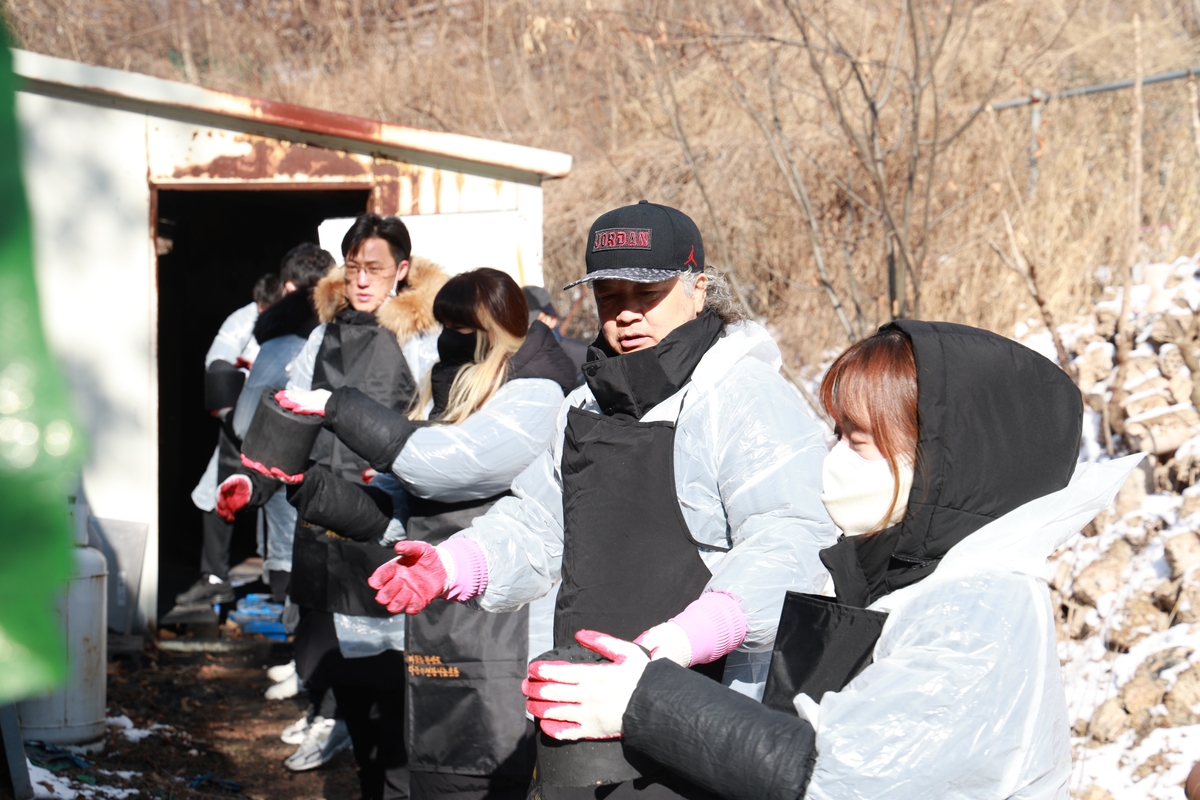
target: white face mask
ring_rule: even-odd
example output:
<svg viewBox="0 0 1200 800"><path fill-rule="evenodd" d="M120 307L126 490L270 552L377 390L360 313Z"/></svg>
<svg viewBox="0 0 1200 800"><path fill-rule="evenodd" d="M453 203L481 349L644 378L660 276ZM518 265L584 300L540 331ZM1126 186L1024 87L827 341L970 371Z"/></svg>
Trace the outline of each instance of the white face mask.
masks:
<svg viewBox="0 0 1200 800"><path fill-rule="evenodd" d="M900 522L904 516L913 479L913 468L904 461L900 460L900 486L896 506L886 523L880 524L891 503L895 487L891 470L886 460L867 460L851 449L848 440L842 439L830 451L823 464L823 491L821 498L834 522L849 536L856 536L875 529L882 529Z"/></svg>

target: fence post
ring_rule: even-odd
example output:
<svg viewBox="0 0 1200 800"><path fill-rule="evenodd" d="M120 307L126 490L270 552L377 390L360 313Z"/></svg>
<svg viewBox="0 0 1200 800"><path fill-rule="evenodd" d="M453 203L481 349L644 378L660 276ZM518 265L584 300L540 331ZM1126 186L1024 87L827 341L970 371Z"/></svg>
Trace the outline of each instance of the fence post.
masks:
<svg viewBox="0 0 1200 800"><path fill-rule="evenodd" d="M1039 174L1038 152L1040 148L1039 141L1039 131L1042 119L1042 112L1045 96L1042 90L1035 88L1031 94L1030 105L1030 123L1031 135L1028 158L1029 173L1028 196L1031 201L1036 197Z"/></svg>

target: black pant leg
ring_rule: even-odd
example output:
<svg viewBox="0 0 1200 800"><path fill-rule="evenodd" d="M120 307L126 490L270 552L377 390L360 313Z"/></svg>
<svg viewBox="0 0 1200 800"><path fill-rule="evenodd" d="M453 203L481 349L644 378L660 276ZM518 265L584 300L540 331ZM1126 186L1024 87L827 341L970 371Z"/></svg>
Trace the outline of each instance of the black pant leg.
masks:
<svg viewBox="0 0 1200 800"><path fill-rule="evenodd" d="M351 739L354 756L357 764L362 800L382 800L383 778L381 771L377 768L375 733L371 718L371 702L370 693L362 688L335 682L333 689L340 718L346 723Z"/></svg>
<svg viewBox="0 0 1200 800"><path fill-rule="evenodd" d="M291 572L283 570L269 570L268 575L273 602L282 603L286 600L288 588L290 583Z"/></svg>
<svg viewBox="0 0 1200 800"><path fill-rule="evenodd" d="M405 736L406 709L405 702L406 694L403 685L397 689L390 689L377 695L380 708L380 736L379 755L384 781L383 800L407 800L410 796L410 773L408 769Z"/></svg>
<svg viewBox="0 0 1200 800"><path fill-rule="evenodd" d="M418 772L411 773L411 790L412 800L527 800L529 780L508 777L466 776L446 773ZM588 799L594 800L594 789Z"/></svg>
<svg viewBox="0 0 1200 800"><path fill-rule="evenodd" d="M364 800L409 800L409 777L404 739L404 691L335 682L334 689L339 712L349 731L358 768L361 789Z"/></svg>
<svg viewBox="0 0 1200 800"><path fill-rule="evenodd" d="M201 560L201 569L203 573L215 575L224 581L228 581L230 544L234 533L234 524L226 521L214 512L203 512L203 546Z"/></svg>
<svg viewBox="0 0 1200 800"><path fill-rule="evenodd" d="M230 547L234 531L234 524L221 519L215 512L203 512L203 546L201 564L201 572L214 575L227 582L230 566ZM218 430L218 463L217 480L219 484L232 475L240 465L240 443L232 431L232 414L230 414Z"/></svg>
<svg viewBox="0 0 1200 800"><path fill-rule="evenodd" d="M294 636L294 656L298 676L304 683L311 703L318 715L328 718L339 716L336 701L332 689L332 679L342 660L332 615L300 606L299 619Z"/></svg>

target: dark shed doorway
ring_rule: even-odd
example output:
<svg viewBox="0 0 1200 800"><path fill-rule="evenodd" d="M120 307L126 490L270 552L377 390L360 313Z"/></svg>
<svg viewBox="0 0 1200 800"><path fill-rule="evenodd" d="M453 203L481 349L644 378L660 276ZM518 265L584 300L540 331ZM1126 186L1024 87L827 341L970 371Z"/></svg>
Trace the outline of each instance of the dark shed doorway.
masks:
<svg viewBox="0 0 1200 800"><path fill-rule="evenodd" d="M155 225L161 252L169 246L169 252L158 257L159 512L159 565L158 616L173 607L175 595L186 588L198 575L201 544L201 514L189 496L203 473L217 440L218 424L203 409L204 356L225 317L250 302L253 285L263 273L277 272L284 253L301 242L318 242L318 225L327 218L355 216L367 210L369 189L337 190L320 189L260 190L256 188L231 191L157 189ZM255 551L254 520L241 521L235 534L231 564L236 564Z"/></svg>

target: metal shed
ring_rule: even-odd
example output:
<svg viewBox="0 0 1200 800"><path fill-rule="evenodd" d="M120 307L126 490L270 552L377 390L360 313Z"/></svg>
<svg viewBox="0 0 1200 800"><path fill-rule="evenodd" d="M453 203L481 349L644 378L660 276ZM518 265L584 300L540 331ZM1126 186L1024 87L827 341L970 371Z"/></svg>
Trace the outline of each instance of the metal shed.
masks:
<svg viewBox="0 0 1200 800"><path fill-rule="evenodd" d="M414 253L431 258L452 273L484 265L505 270L521 284L542 283L543 180L567 175L572 161L566 154L454 134L429 131L224 92L15 50L15 68L22 82L16 105L24 136L24 174L34 220L37 273L46 333L66 372L91 449L82 478L90 529L104 544L110 560L110 625L132 633L154 628L159 606L159 569L193 560L199 543L199 514L187 498L215 442L216 426L201 409L203 354L225 315L250 301L250 288L259 274L276 270L283 252L301 241L316 241L321 221L368 211L404 216L412 233Z"/></svg>

